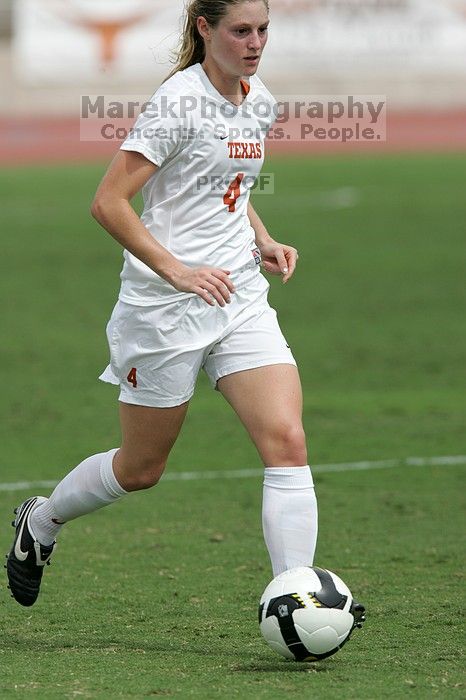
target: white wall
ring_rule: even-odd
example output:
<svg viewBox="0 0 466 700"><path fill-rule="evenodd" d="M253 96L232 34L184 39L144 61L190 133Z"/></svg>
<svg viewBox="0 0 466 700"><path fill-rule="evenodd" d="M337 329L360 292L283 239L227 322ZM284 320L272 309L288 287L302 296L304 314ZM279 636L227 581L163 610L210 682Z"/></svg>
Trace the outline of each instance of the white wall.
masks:
<svg viewBox="0 0 466 700"><path fill-rule="evenodd" d="M260 75L273 91L281 93L344 93L349 92L387 94L391 100L406 105L447 103L466 104L466 0L270 0L272 19L269 43L260 68ZM14 74L21 85L53 91L60 89L64 95L75 86L94 92L116 89L120 92L150 94L170 70L169 53L176 46L183 0L15 0ZM116 52L112 61L102 59L102 34L86 25L104 20L124 22L140 14L139 22L117 34L113 45Z"/></svg>

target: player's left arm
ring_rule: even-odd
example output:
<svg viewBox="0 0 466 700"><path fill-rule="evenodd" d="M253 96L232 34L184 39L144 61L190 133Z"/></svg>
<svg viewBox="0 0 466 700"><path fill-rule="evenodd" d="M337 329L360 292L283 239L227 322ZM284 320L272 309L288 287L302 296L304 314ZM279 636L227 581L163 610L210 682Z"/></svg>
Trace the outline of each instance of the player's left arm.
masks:
<svg viewBox="0 0 466 700"><path fill-rule="evenodd" d="M286 283L292 276L295 270L298 258L298 253L296 249L290 246L278 243L271 237L262 221L250 202L249 201L247 212L251 225L255 232L255 241L261 253L263 266L267 273L283 276L283 283Z"/></svg>

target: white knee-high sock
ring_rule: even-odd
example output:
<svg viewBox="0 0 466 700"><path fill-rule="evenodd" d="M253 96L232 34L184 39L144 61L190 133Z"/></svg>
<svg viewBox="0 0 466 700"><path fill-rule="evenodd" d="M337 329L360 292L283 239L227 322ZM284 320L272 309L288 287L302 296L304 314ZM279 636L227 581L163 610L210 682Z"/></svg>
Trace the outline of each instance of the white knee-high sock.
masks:
<svg viewBox="0 0 466 700"><path fill-rule="evenodd" d="M264 537L270 557L274 576L290 568L312 565L316 546L317 534L317 505L311 469L307 465L302 467L266 467L264 472L262 518Z"/></svg>
<svg viewBox="0 0 466 700"><path fill-rule="evenodd" d="M31 515L30 524L34 535L43 545L49 545L53 542L61 527L64 523L101 508L115 501L127 493L119 484L113 472L113 459L118 449L113 449L108 452L91 456L82 462L66 476L55 488L48 500L34 510Z"/></svg>

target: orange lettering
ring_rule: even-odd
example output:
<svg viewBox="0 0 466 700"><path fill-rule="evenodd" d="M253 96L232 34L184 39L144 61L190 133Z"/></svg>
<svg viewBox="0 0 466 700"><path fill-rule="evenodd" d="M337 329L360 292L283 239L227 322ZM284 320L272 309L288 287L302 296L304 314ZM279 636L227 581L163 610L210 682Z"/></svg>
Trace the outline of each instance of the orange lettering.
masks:
<svg viewBox="0 0 466 700"><path fill-rule="evenodd" d="M127 377L127 381L132 384L134 388L137 388L137 370L136 368L132 368L129 373Z"/></svg>
<svg viewBox="0 0 466 700"><path fill-rule="evenodd" d="M228 206L228 211L233 214L236 210L236 200L240 197L241 193L240 188L241 183L244 177L244 173L239 173L236 177L230 184L227 191L224 196L223 201L226 206Z"/></svg>

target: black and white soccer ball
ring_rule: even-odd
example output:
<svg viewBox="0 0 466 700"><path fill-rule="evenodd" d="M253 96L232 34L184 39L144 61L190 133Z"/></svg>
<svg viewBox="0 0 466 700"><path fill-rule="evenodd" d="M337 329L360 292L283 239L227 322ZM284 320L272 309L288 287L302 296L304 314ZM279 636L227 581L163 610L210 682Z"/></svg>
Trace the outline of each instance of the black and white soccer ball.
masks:
<svg viewBox="0 0 466 700"><path fill-rule="evenodd" d="M333 572L317 567L298 567L286 571L274 578L264 591L259 605L259 620L261 632L269 646L284 657L299 661L314 661L326 658L337 652L348 640L355 627L361 627L365 619L364 608L361 604L354 602L351 592L344 582Z"/></svg>

